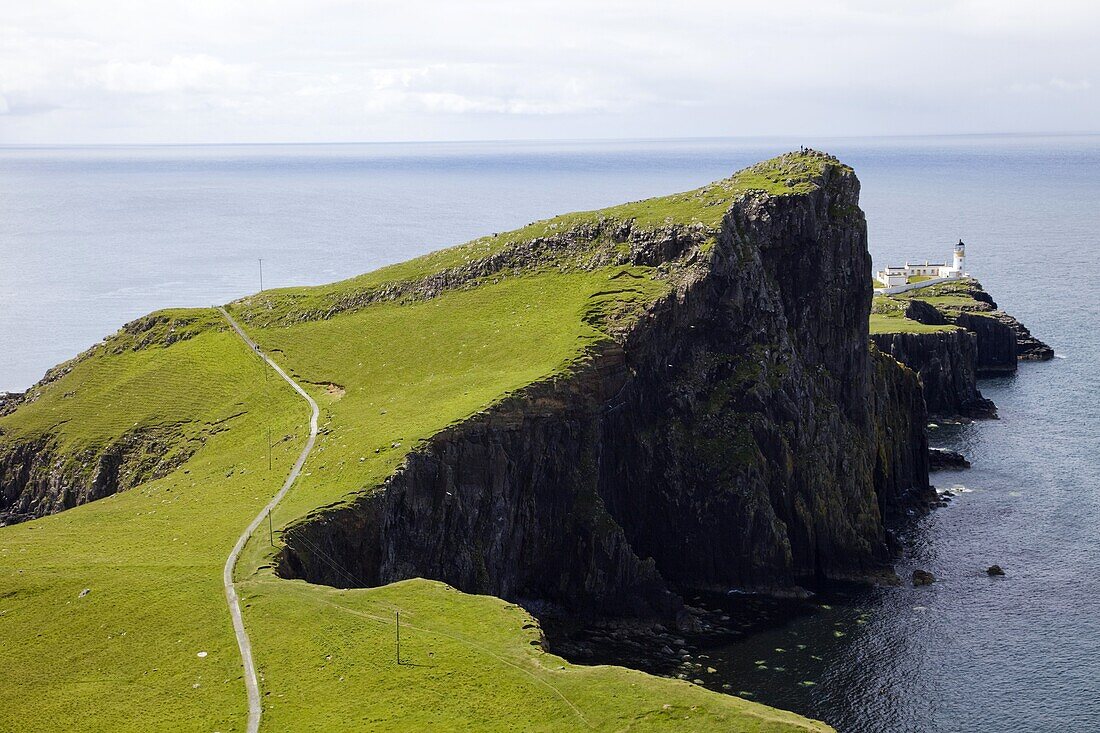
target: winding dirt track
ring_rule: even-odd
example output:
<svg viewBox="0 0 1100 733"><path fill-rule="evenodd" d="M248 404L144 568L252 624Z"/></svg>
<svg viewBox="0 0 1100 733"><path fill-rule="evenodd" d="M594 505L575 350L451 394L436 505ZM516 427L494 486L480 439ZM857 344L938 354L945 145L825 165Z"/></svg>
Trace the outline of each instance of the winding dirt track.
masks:
<svg viewBox="0 0 1100 733"><path fill-rule="evenodd" d="M315 443L318 432L319 409L317 404L300 385L290 377L251 339L223 307L218 309L239 337L296 391L310 406L311 410L309 438L281 489L252 521L239 537L225 564L223 572L223 584L243 664L249 711L246 733L258 733L262 711L257 675L250 642L242 617L239 601L233 580L233 570L248 539L268 514L279 504L298 477Z"/></svg>

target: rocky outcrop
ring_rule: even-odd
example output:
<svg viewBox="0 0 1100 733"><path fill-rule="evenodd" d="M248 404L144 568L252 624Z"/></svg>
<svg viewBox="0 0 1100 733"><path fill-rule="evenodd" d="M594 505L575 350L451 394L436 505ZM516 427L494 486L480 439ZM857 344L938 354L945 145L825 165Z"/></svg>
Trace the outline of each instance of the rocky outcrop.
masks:
<svg viewBox="0 0 1100 733"><path fill-rule="evenodd" d="M931 471L944 470L958 470L970 468L972 463L962 454L958 452L945 449L933 448L929 448L929 467Z"/></svg>
<svg viewBox="0 0 1100 733"><path fill-rule="evenodd" d="M1032 336L1029 330L1014 317L998 309L997 304L976 279L969 278L962 281L937 285L928 289L927 295L948 295L970 299L969 303L952 302L936 309L947 322L963 327L976 334L978 351L976 367L980 376L993 376L1016 371L1018 360L1050 360L1054 354L1052 348ZM913 292L913 300L917 301L925 291ZM931 307L927 302L922 304Z"/></svg>
<svg viewBox="0 0 1100 733"><path fill-rule="evenodd" d="M949 321L942 313L933 306L927 302L915 299L910 299L906 305L904 311L904 316L909 319L926 325L948 325Z"/></svg>
<svg viewBox="0 0 1100 733"><path fill-rule="evenodd" d="M0 527L55 513L99 499L166 475L187 460L201 444L206 435L186 439L170 427L156 430L134 430L112 443L102 446L90 446L72 452L59 449L55 437L47 435L27 440L10 441L0 445Z"/></svg>
<svg viewBox="0 0 1100 733"><path fill-rule="evenodd" d="M995 311L989 316L1010 330L1015 338L1017 359L1025 361L1046 361L1054 358L1054 349L1033 336L1027 328L1014 317L1002 311Z"/></svg>
<svg viewBox="0 0 1100 733"><path fill-rule="evenodd" d="M1015 318L999 309L997 304L976 280L970 279L963 284L963 293L978 302L974 305L961 308L953 322L957 323L969 329L971 320L959 321L963 317L978 315L995 321L1010 332L1015 343L1017 360L1051 360L1055 354L1052 348L1033 336L1027 328ZM987 364L979 364L979 369L987 369ZM981 340L981 330L971 328L978 334ZM997 337L1007 342L1005 335L1001 334ZM990 371L997 372L996 366L991 366Z"/></svg>
<svg viewBox="0 0 1100 733"><path fill-rule="evenodd" d="M976 347L975 362L975 372L978 377L994 376L1013 373L1017 370L1018 358L1018 345L1015 332L999 320L991 316L971 313L962 313L953 319L954 324L964 328L974 335Z"/></svg>
<svg viewBox="0 0 1100 733"><path fill-rule="evenodd" d="M39 439L7 446L0 458L0 526L11 524L52 513L107 496L118 490L121 461L119 451L106 451L96 456L76 456L75 459L59 454L49 439Z"/></svg>
<svg viewBox="0 0 1100 733"><path fill-rule="evenodd" d="M999 310L993 299L975 279L967 278L912 291L899 298L877 297L872 311L889 316L903 315L907 320L930 326L955 326L963 330L922 333L905 326L905 321L899 319L897 332L876 333L872 337L880 348L920 373L929 414L942 418L961 416L974 418L995 417L995 405L980 394L976 379L1014 373L1020 360L1045 360L1053 357L1053 349L1032 337L1028 330L1013 317Z"/></svg>
<svg viewBox="0 0 1100 733"><path fill-rule="evenodd" d="M746 193L727 212L713 247L692 246L680 254L657 239L630 249L632 259L661 263L677 286L568 375L532 386L433 438L381 486L348 505L322 510L286 530L279 574L342 586L378 584L415 576L441 579L466 591L560 604L582 612L675 616L683 589L815 587L835 579L868 579L889 573L891 556L886 521L908 506L930 502L923 402L916 374L889 357L869 351L870 264L856 178L848 169L833 163L809 193L780 196Z"/></svg>
<svg viewBox="0 0 1100 733"><path fill-rule="evenodd" d="M935 326L954 325L964 328L974 335L976 348L974 355L973 371L977 377L992 376L1017 371L1018 349L1015 331L995 316L999 315L1016 321L1005 314L993 311L997 306L983 289L975 282L968 294L975 297L972 309L948 309L944 312L915 295L905 303L904 317L922 324ZM973 309L982 309L983 314L975 313Z"/></svg>
<svg viewBox="0 0 1100 733"><path fill-rule="evenodd" d="M940 418L958 416L977 418L996 417L996 409L992 402L983 397L977 387L977 337L969 331L957 329L923 333L877 333L870 336L878 348L915 371L920 377L927 410L930 415Z"/></svg>
<svg viewBox="0 0 1100 733"><path fill-rule="evenodd" d="M18 405L23 401L24 393L0 392L0 416L8 414L15 410Z"/></svg>

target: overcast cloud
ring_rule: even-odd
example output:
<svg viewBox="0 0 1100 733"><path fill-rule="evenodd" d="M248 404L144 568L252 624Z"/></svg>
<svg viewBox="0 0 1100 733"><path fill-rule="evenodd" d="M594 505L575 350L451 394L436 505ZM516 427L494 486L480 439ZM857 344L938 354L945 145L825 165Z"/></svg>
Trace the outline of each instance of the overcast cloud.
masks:
<svg viewBox="0 0 1100 733"><path fill-rule="evenodd" d="M991 132L1067 132L1100 130L1100 4L1089 0L925 0L914 2L871 0L791 0L772 2L631 1L387 2L189 0L185 2L0 0L0 143L338 141L746 135L871 135Z"/></svg>

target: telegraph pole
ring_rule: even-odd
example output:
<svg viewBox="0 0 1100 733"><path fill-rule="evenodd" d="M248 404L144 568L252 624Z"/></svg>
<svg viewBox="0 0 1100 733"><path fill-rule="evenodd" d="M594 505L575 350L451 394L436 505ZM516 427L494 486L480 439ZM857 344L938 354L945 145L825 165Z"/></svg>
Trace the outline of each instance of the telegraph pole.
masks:
<svg viewBox="0 0 1100 733"><path fill-rule="evenodd" d="M269 471L272 470L272 450L271 431L268 427L267 435L269 466Z"/></svg>

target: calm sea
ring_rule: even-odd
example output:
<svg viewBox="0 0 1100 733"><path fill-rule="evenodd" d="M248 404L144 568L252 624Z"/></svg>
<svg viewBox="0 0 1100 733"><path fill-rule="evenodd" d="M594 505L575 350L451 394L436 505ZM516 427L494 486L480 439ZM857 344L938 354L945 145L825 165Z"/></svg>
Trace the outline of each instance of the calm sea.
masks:
<svg viewBox="0 0 1100 733"><path fill-rule="evenodd" d="M933 481L960 493L951 505L924 518L911 530L901 572L927 567L940 581L928 588L893 588L818 603L739 644L712 652L716 678L759 699L827 720L843 731L1013 732L1091 730L1100 716L1100 345L1096 336L1100 312L1100 136L428 144L400 145L0 148L0 390L24 390L49 367L94 343L124 322L159 307L218 304L258 289L261 257L265 287L327 282L546 216L695 187L760 159L806 144L837 154L860 174L875 262L947 257L956 238L967 241L969 266L1001 304L1054 346L1060 358L982 385L1000 408L1001 420L932 430L935 443L964 450L975 463L970 472L937 474ZM983 569L994 561L1007 569L1007 578L990 580Z"/></svg>

